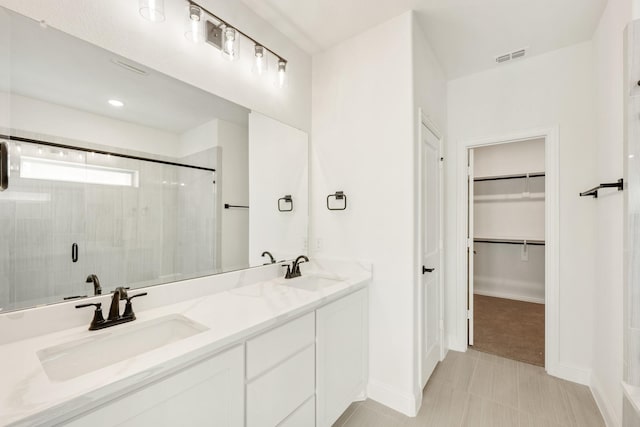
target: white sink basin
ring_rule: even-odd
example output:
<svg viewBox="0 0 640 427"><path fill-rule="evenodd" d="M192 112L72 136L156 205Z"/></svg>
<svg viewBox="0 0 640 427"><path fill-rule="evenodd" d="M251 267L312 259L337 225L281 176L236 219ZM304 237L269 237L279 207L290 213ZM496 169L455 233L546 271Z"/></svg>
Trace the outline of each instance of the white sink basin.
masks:
<svg viewBox="0 0 640 427"><path fill-rule="evenodd" d="M279 283L281 285L303 290L312 291L317 291L327 287L335 285L341 281L340 279L335 279L326 277L318 276L304 276L296 278L285 280Z"/></svg>
<svg viewBox="0 0 640 427"><path fill-rule="evenodd" d="M148 321L117 326L98 332L89 337L40 350L37 354L48 377L53 381L64 381L93 371L186 338L209 329L181 315L171 315Z"/></svg>

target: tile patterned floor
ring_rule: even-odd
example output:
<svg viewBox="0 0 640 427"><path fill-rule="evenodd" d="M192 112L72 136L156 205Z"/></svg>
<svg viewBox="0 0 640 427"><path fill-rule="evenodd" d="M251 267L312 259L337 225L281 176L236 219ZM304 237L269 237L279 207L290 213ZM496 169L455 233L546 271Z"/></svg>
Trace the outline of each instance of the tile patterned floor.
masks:
<svg viewBox="0 0 640 427"><path fill-rule="evenodd" d="M439 364L424 390L422 407L415 418L407 417L371 400L352 404L333 427L477 427L605 427L604 422L588 387L576 384L546 375L543 368L480 352L470 350L466 353L450 351L444 361Z"/></svg>

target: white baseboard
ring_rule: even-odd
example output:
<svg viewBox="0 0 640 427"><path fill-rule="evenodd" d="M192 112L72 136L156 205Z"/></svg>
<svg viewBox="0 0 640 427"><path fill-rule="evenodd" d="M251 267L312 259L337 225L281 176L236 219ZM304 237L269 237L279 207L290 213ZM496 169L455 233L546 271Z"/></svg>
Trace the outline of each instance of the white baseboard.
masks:
<svg viewBox="0 0 640 427"><path fill-rule="evenodd" d="M621 421L618 417L609 399L602 392L601 384L595 375L591 375L591 380L590 389L607 427L622 427Z"/></svg>
<svg viewBox="0 0 640 427"><path fill-rule="evenodd" d="M584 385L590 386L591 382L591 371L587 369L571 366L559 363L554 366L550 366L546 369L548 374L565 380Z"/></svg>
<svg viewBox="0 0 640 427"><path fill-rule="evenodd" d="M450 350L461 352L466 352L468 347L468 345L466 341L459 341L455 335L448 335L447 340L447 348Z"/></svg>
<svg viewBox="0 0 640 427"><path fill-rule="evenodd" d="M474 294L479 295L500 298L520 301L533 303L544 304L545 302L544 298L539 298L519 295L515 295L497 291L482 290L474 289Z"/></svg>
<svg viewBox="0 0 640 427"><path fill-rule="evenodd" d="M382 383L374 379L369 379L367 394L369 398L386 406L411 417L415 417L421 402L421 396L415 396L411 393L407 393L397 390L390 386Z"/></svg>

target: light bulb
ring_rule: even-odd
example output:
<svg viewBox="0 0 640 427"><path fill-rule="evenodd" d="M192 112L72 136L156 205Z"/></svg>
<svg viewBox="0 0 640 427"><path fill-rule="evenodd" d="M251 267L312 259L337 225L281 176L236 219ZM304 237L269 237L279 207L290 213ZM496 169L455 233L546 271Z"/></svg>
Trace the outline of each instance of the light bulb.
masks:
<svg viewBox="0 0 640 427"><path fill-rule="evenodd" d="M287 63L284 59L279 59L278 62L277 83L278 87L282 88L286 86L286 67Z"/></svg>
<svg viewBox="0 0 640 427"><path fill-rule="evenodd" d="M255 62L254 71L259 75L263 75L267 68L267 59L265 55L265 48L260 45L255 45L254 50L255 58Z"/></svg>
<svg viewBox="0 0 640 427"><path fill-rule="evenodd" d="M238 55L238 43L239 39L237 31L233 28L228 26L223 30L223 47L222 51L224 56L228 59L232 60L237 59Z"/></svg>
<svg viewBox="0 0 640 427"><path fill-rule="evenodd" d="M161 22L165 20L164 7L164 0L139 0L139 11L142 17L152 22Z"/></svg>
<svg viewBox="0 0 640 427"><path fill-rule="evenodd" d="M199 43L204 40L204 29L202 17L202 12L200 7L193 5L189 5L187 8L188 12L187 17L185 24L185 37L190 41L195 43Z"/></svg>

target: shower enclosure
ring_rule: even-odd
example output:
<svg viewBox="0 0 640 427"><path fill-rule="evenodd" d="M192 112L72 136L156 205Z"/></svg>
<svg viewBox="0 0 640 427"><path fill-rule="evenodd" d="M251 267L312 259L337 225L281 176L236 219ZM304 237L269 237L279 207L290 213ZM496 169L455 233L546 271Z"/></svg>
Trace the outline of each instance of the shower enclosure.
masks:
<svg viewBox="0 0 640 427"><path fill-rule="evenodd" d="M9 181L7 189L0 193L0 309L10 310L94 294L93 286L85 281L89 274L97 274L105 293L118 286L137 287L174 281L215 273L217 266L217 201L214 169L97 150L90 150L18 138L13 140L1 139L9 154ZM216 165L216 149L205 151L206 164Z"/></svg>

